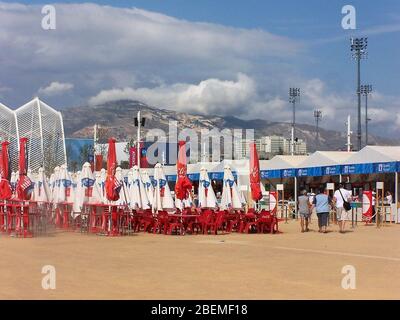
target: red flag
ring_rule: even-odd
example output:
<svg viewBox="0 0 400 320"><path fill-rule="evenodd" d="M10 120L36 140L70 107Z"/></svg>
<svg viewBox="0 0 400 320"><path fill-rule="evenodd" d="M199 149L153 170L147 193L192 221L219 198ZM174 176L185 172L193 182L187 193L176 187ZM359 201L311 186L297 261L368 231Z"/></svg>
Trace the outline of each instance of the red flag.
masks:
<svg viewBox="0 0 400 320"><path fill-rule="evenodd" d="M177 165L177 181L175 186L175 190L176 198L183 200L188 198L190 190L192 189L192 184L187 175L187 167L186 150L185 141L179 141L179 149Z"/></svg>
<svg viewBox="0 0 400 320"><path fill-rule="evenodd" d="M17 195L18 199L23 200L29 200L30 198L30 192L33 186L33 184L31 180L27 177L27 168L28 160L27 147L27 143L28 139L26 138L22 138L20 139L19 162L19 177L17 187Z"/></svg>
<svg viewBox="0 0 400 320"><path fill-rule="evenodd" d="M253 142L254 143L250 143L250 185L252 198L254 201L258 201L262 198L262 194L260 184L260 174L259 161L255 143Z"/></svg>
<svg viewBox="0 0 400 320"><path fill-rule="evenodd" d="M117 164L116 153L115 142L117 141L113 138L109 138L109 143L107 161L107 176L105 184L106 192L107 199L111 201L115 201L119 199L119 188L121 187L115 177L115 172Z"/></svg>

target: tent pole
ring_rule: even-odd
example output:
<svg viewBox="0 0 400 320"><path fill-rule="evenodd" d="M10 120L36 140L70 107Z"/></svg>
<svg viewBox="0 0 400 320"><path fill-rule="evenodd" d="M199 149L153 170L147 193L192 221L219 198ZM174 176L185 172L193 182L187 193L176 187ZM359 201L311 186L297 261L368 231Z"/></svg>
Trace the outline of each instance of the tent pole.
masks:
<svg viewBox="0 0 400 320"><path fill-rule="evenodd" d="M298 194L297 189L297 178L295 175L294 180L294 198L295 210L296 220L297 218L297 192Z"/></svg>
<svg viewBox="0 0 400 320"><path fill-rule="evenodd" d="M395 208L396 212L395 213L396 219L396 223L400 222L399 221L398 212L399 207L398 205L399 201L399 197L398 192L399 194L398 183L399 185L398 177L398 173L396 170L395 175L395 205L396 203Z"/></svg>
<svg viewBox="0 0 400 320"><path fill-rule="evenodd" d="M342 183L342 175L340 173L339 178L339 183Z"/></svg>

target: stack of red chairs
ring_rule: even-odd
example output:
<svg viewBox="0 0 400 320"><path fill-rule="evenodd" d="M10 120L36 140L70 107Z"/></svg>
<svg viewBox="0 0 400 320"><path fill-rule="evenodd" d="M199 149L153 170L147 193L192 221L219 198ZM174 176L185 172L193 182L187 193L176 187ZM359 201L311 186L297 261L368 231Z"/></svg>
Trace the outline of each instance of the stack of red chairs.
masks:
<svg viewBox="0 0 400 320"><path fill-rule="evenodd" d="M169 221L168 212L166 211L159 211L153 225L153 232L154 234L158 233L167 234L168 230L168 225Z"/></svg>
<svg viewBox="0 0 400 320"><path fill-rule="evenodd" d="M151 232L155 223L155 220L152 212L150 208L145 210L137 211L137 214L138 218L135 223L135 230L138 231Z"/></svg>
<svg viewBox="0 0 400 320"><path fill-rule="evenodd" d="M265 210L261 210L263 211L260 211L259 216L257 220L257 231L260 233L278 233L278 220L276 216Z"/></svg>

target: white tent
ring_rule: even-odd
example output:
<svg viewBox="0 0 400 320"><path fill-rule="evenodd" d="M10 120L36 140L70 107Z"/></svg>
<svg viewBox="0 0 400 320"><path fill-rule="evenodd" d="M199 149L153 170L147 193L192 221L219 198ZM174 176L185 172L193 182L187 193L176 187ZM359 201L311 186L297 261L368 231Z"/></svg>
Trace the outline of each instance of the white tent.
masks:
<svg viewBox="0 0 400 320"><path fill-rule="evenodd" d="M329 166L339 165L343 163L349 159L349 158L355 154L354 152L338 151L315 151L312 155L308 156L305 160L297 164L297 167L302 168Z"/></svg>
<svg viewBox="0 0 400 320"><path fill-rule="evenodd" d="M289 169L297 167L301 162L305 161L308 157L309 156L299 155L276 155L270 160L261 160L259 161L260 165L260 170L274 170Z"/></svg>
<svg viewBox="0 0 400 320"><path fill-rule="evenodd" d="M352 156L347 159L342 164L355 164L376 163L389 162L400 161L400 146L367 146L358 152L352 154Z"/></svg>

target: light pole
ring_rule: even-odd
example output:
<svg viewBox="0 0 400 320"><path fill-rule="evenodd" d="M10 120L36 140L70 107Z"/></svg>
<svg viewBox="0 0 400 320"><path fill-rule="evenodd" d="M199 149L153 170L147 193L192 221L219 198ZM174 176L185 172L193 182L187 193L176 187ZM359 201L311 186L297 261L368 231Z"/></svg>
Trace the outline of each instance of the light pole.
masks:
<svg viewBox="0 0 400 320"><path fill-rule="evenodd" d="M361 126L361 88L360 81L361 83L360 74L360 61L362 58L366 58L367 54L367 50L368 38L351 38L351 48L352 56L356 59L357 63L357 86L358 108L358 117L357 138L358 150L360 150L362 146L361 135L362 137Z"/></svg>
<svg viewBox="0 0 400 320"><path fill-rule="evenodd" d="M346 124L347 128L347 142L346 144L347 148L347 152L350 152L352 148L351 139L352 132L351 129L351 117L352 116L348 115Z"/></svg>
<svg viewBox="0 0 400 320"><path fill-rule="evenodd" d="M289 91L289 102L292 103L293 109L293 115L291 133L291 155L294 155L294 149L295 129L295 106L296 102L298 102L300 98L300 89L298 88L290 88Z"/></svg>
<svg viewBox="0 0 400 320"><path fill-rule="evenodd" d="M136 149L137 155L137 165L140 170L141 147L140 144L140 134L141 126L143 126L144 128L145 122L145 118L141 118L141 115L140 110L139 110L135 119L134 117L135 125L137 128L137 151Z"/></svg>
<svg viewBox="0 0 400 320"><path fill-rule="evenodd" d="M368 123L370 119L368 117L368 96L372 91L372 85L361 85L360 92L361 90L361 94L365 96L365 144L367 147L368 143Z"/></svg>
<svg viewBox="0 0 400 320"><path fill-rule="evenodd" d="M318 109L317 109L315 110L314 111L314 116L316 124L316 140L315 144L316 146L316 150L318 150L319 144L319 122L321 118L322 120L322 111Z"/></svg>

